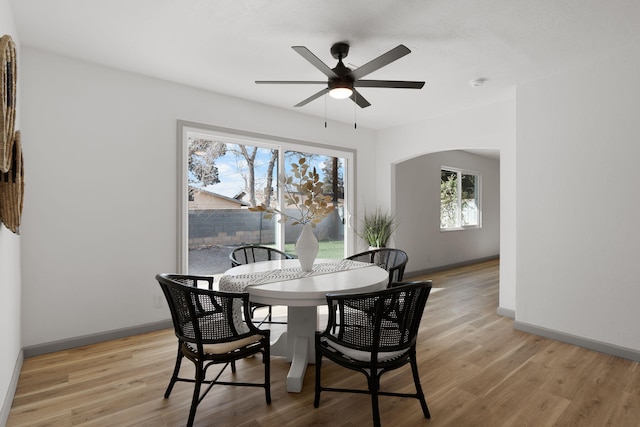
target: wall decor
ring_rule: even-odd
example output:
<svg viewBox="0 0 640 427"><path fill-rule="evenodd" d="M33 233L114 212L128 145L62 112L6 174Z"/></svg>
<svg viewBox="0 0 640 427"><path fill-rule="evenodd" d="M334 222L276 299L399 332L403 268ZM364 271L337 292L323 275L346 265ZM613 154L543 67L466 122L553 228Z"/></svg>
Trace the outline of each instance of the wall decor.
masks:
<svg viewBox="0 0 640 427"><path fill-rule="evenodd" d="M0 219L10 231L19 235L19 229L23 207L24 193L24 166L20 135L20 131L15 131L12 147L12 164L8 173L0 173Z"/></svg>
<svg viewBox="0 0 640 427"><path fill-rule="evenodd" d="M12 39L9 35L3 35L0 39L0 74L1 72L0 84L0 172L7 173L11 164L12 145L14 140L16 95L16 54L15 45Z"/></svg>

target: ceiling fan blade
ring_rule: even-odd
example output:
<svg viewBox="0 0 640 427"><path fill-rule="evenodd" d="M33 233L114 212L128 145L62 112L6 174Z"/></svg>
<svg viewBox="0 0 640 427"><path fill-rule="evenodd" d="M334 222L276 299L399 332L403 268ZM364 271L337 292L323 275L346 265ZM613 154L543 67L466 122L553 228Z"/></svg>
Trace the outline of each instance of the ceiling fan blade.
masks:
<svg viewBox="0 0 640 427"><path fill-rule="evenodd" d="M304 46L292 46L292 50L293 49L308 61L329 78L338 77L338 76L330 67L325 64L316 56Z"/></svg>
<svg viewBox="0 0 640 427"><path fill-rule="evenodd" d="M399 88L416 89L420 89L424 86L425 82L419 81L405 81L383 80L359 80L354 82L354 87L363 87L386 88Z"/></svg>
<svg viewBox="0 0 640 427"><path fill-rule="evenodd" d="M293 107L300 107L305 105L312 101L329 92L329 88L325 88L297 104Z"/></svg>
<svg viewBox="0 0 640 427"><path fill-rule="evenodd" d="M356 104L362 108L365 108L371 105L358 91L354 89L352 94L349 98L356 103Z"/></svg>
<svg viewBox="0 0 640 427"><path fill-rule="evenodd" d="M327 84L327 81L255 81L256 84Z"/></svg>
<svg viewBox="0 0 640 427"><path fill-rule="evenodd" d="M352 74L355 81L371 73L412 52L405 46L401 44L382 55L354 70Z"/></svg>

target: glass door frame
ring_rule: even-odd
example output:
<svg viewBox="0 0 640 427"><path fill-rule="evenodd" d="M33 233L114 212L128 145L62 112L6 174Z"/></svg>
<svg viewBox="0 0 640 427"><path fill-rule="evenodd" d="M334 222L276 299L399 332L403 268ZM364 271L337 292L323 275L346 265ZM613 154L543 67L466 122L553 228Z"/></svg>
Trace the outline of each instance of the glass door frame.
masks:
<svg viewBox="0 0 640 427"><path fill-rule="evenodd" d="M344 258L354 251L356 243L356 236L355 231L352 227L352 218L356 218L356 198L355 194L356 182L356 150L352 149L305 141L210 125L193 122L177 120L177 139L178 157L177 173L178 177L177 206L177 238L178 272L185 275L188 271L188 185L187 162L188 156L187 135L195 133L210 136L214 136L224 142L278 149L278 172L284 163L284 151L297 151L333 157L343 158L345 162L344 191ZM280 250L284 249L285 232L284 225L276 223L276 244ZM284 193L278 188L277 196L279 205L284 206Z"/></svg>

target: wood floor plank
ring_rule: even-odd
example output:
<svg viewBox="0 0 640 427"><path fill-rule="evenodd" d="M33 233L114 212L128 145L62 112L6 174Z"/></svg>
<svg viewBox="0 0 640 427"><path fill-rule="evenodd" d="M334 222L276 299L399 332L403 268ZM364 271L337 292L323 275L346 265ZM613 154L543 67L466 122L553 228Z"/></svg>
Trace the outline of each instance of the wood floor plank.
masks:
<svg viewBox="0 0 640 427"><path fill-rule="evenodd" d="M527 397L527 405L516 404L513 409L513 415L501 422L503 425L523 427L550 427L556 425L558 420L570 403L568 400L558 397L542 391L537 391Z"/></svg>
<svg viewBox="0 0 640 427"><path fill-rule="evenodd" d="M637 363L514 330L510 319L497 315L499 260L493 260L420 277L433 280L434 288L427 304L418 336L418 361L422 385L433 418L424 420L418 400L380 396L382 425L395 427L488 426L640 426L640 367ZM107 427L116 426L171 427L184 425L188 415L193 385L178 382L169 399L162 398L175 362L177 343L172 330L164 330L31 358L24 360L7 427L57 426ZM272 357L272 404L266 405L263 389L215 386L198 407L195 426L273 427L294 426L326 426L349 427L372 425L370 396L323 392L319 408L313 408L315 371L312 365L306 370L302 393L287 393L286 376L289 365L283 357ZM325 360L323 364L323 383L340 387L366 387L363 374L348 371ZM414 392L410 369L400 369L382 376L382 387L391 391ZM251 358L238 362L238 372L232 377L259 382L263 374L260 358ZM185 359L182 376L192 375L193 367Z"/></svg>

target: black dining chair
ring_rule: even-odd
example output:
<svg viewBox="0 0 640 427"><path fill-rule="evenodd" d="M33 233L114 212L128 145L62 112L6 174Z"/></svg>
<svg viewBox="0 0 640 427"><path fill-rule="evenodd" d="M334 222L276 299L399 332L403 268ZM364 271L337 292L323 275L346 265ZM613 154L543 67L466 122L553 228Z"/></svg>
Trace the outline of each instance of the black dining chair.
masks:
<svg viewBox="0 0 640 427"><path fill-rule="evenodd" d="M375 264L379 267L385 269L388 273L388 278L387 287L391 287L392 284L403 280L405 268L408 262L408 256L405 251L394 248L377 248L352 255L346 258L350 260Z"/></svg>
<svg viewBox="0 0 640 427"><path fill-rule="evenodd" d="M187 286L198 287L206 286L207 289L213 289L214 280L213 276L184 275L173 275L171 280L173 280ZM184 355L182 351L182 343L179 339L175 367L171 378L177 377L179 372ZM175 382L170 382L169 386L165 393L165 397L168 397Z"/></svg>
<svg viewBox="0 0 640 427"><path fill-rule="evenodd" d="M294 258L290 255L285 253L274 248L258 245L245 245L237 248L232 251L229 256L232 268L241 265L264 261L290 259ZM259 324L265 323L286 324L286 322L277 322L273 321L273 314L271 305L257 303L251 302L251 310L252 318L255 318L255 311L260 308L268 308L268 314Z"/></svg>
<svg viewBox="0 0 640 427"><path fill-rule="evenodd" d="M392 248L378 248L352 255L346 258L351 260L376 264L378 266L388 271L389 275L388 285L394 282L399 282L403 280L404 273L408 260L408 256L406 252L400 249Z"/></svg>
<svg viewBox="0 0 640 427"><path fill-rule="evenodd" d="M156 278L162 289L171 312L175 332L180 344L181 359L183 355L195 365L195 378L184 378L179 376L180 363L177 362L164 396L168 399L176 382L185 382L194 383L194 388L187 426L193 426L197 407L215 384L248 387L261 387L265 389L266 404L271 404L270 383L270 330L259 330L250 320L249 293L227 293L191 286L190 280L181 275L165 274L157 274ZM231 372L236 373L236 361L258 353L262 353L262 362L264 366L264 382L258 383L235 382L220 379L227 367L231 364ZM223 366L213 379L207 379L207 368L217 364ZM203 384L209 385L202 394L200 392Z"/></svg>
<svg viewBox="0 0 640 427"><path fill-rule="evenodd" d="M431 289L431 281L423 281L390 288L375 292L360 294L330 294L326 296L329 316L326 329L315 334L316 371L314 407L319 408L321 391L362 393L371 395L373 423L376 427L381 426L378 398L383 396L409 397L418 399L425 418L430 418L430 414L420 382L416 354L417 335L425 305ZM321 377L323 357L343 367L362 373L367 379L368 390L323 386ZM402 393L381 390L381 376L385 373L399 368L407 364L410 364L416 393Z"/></svg>

